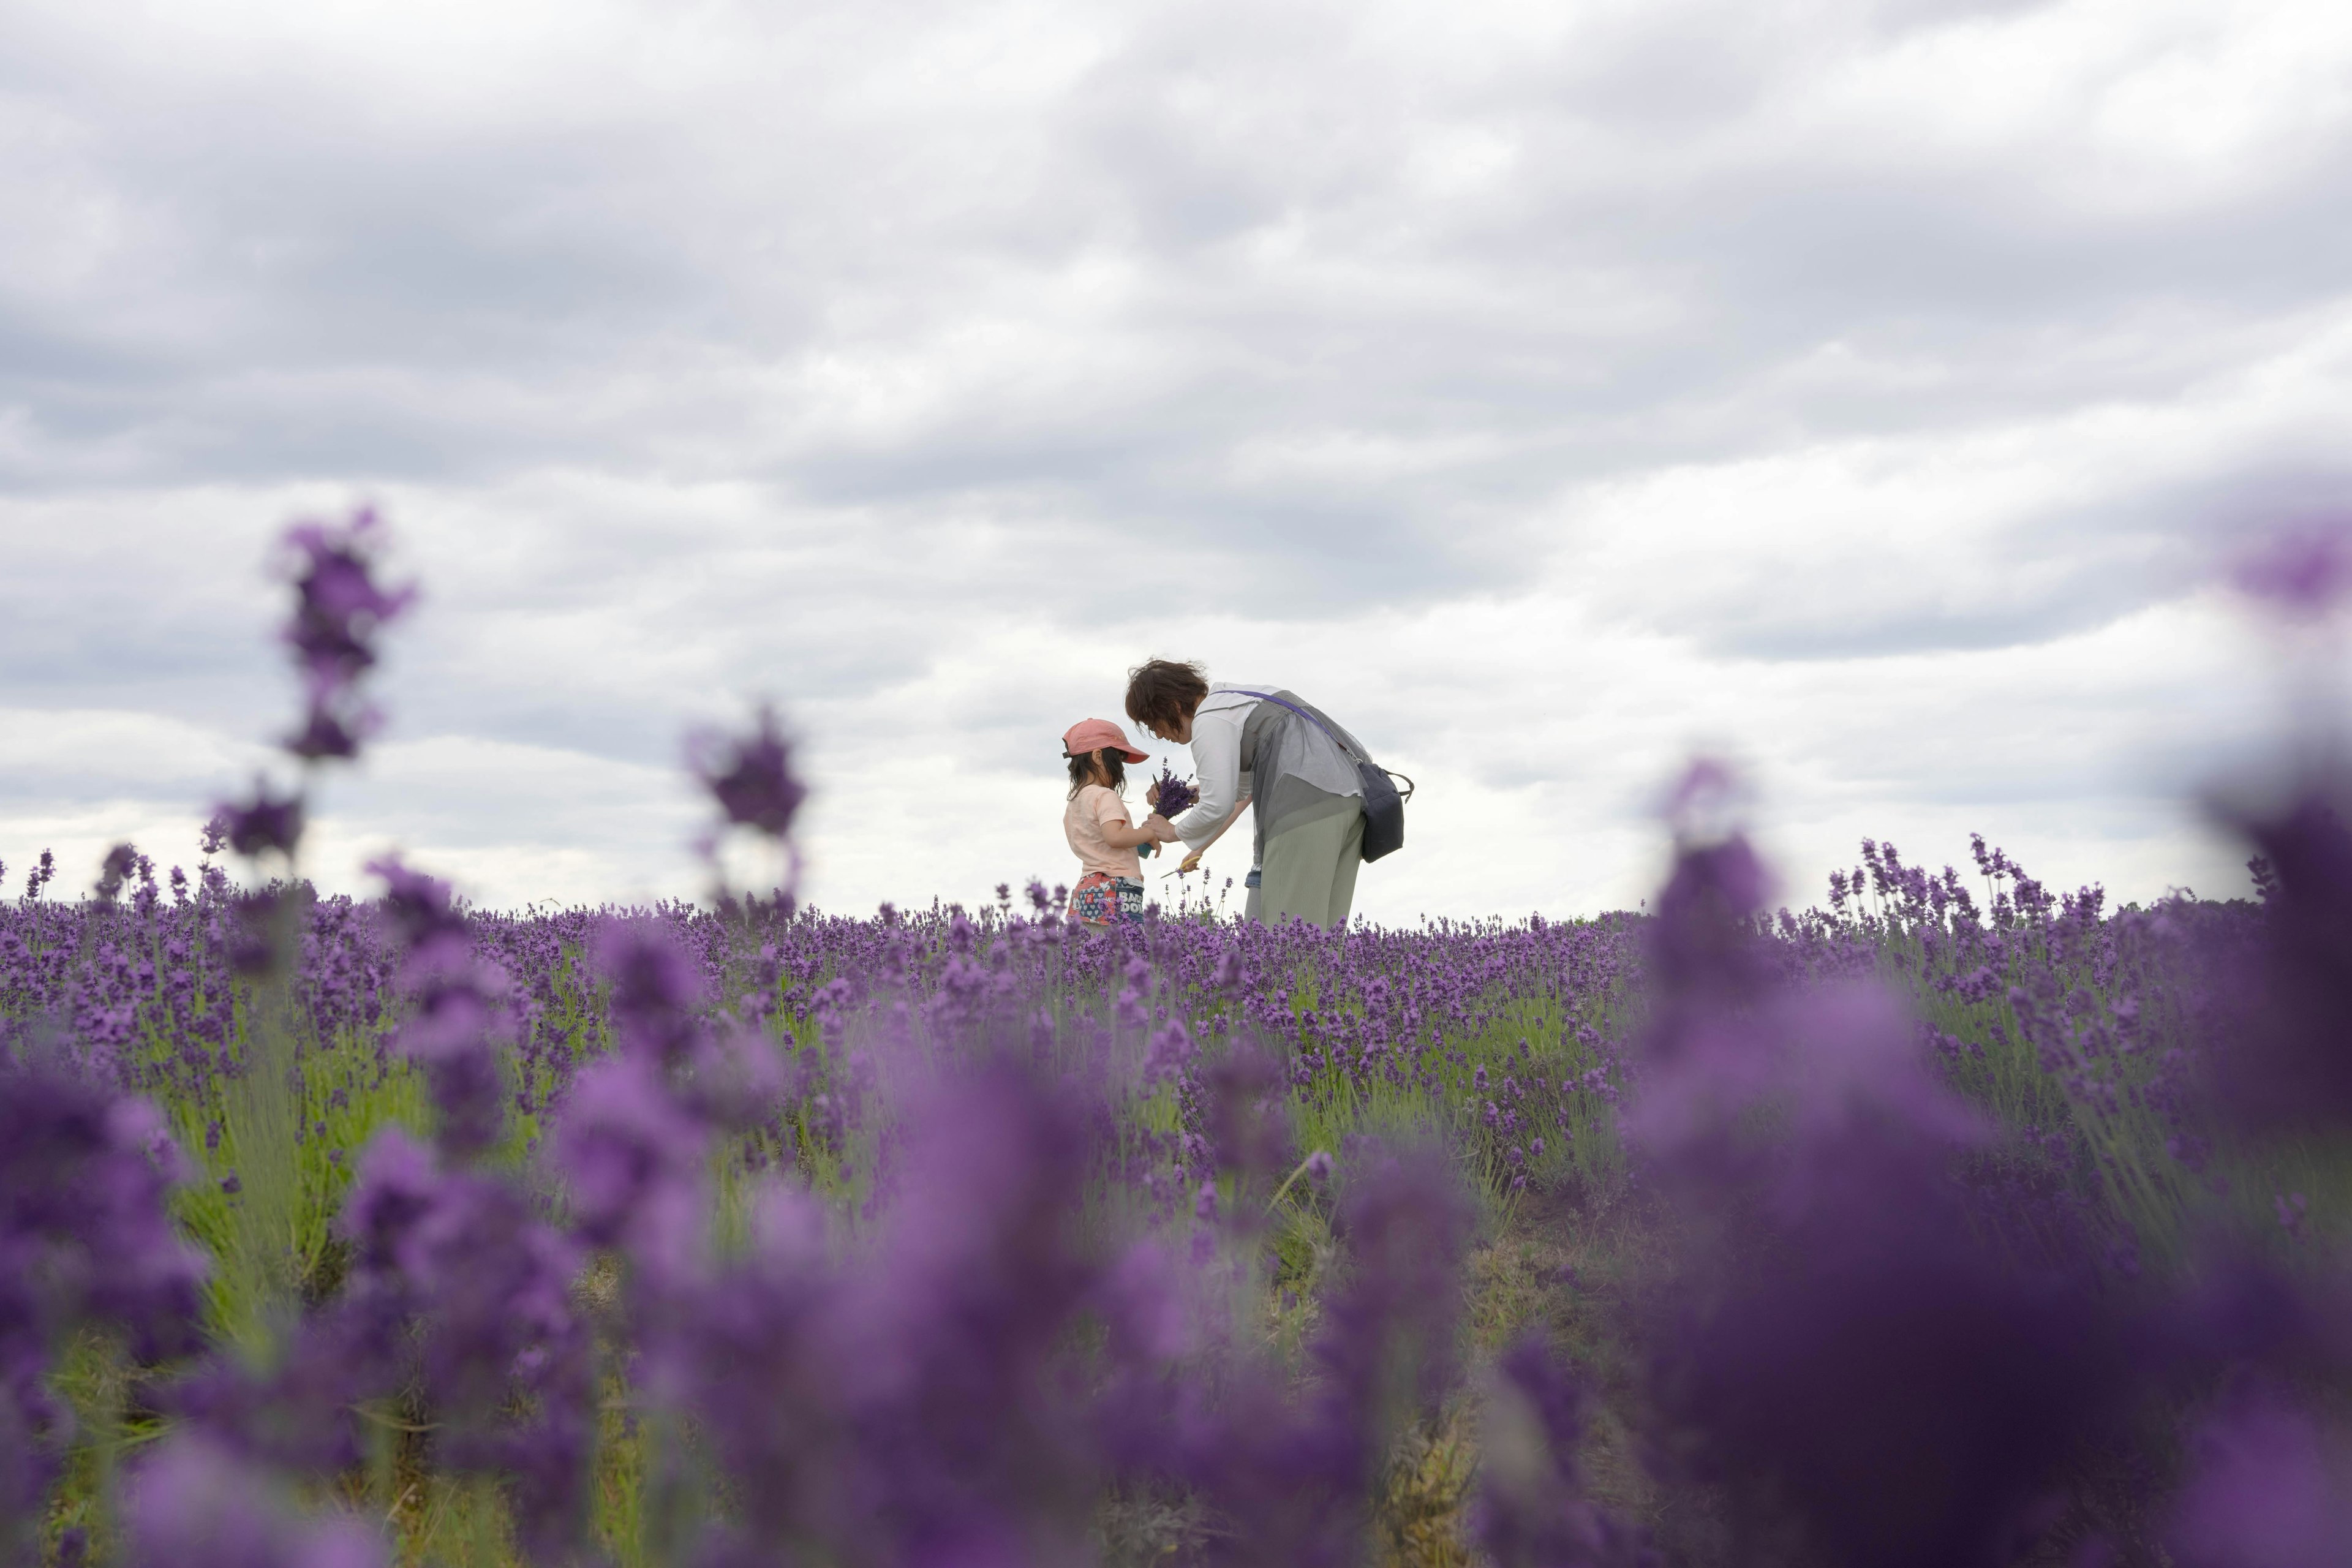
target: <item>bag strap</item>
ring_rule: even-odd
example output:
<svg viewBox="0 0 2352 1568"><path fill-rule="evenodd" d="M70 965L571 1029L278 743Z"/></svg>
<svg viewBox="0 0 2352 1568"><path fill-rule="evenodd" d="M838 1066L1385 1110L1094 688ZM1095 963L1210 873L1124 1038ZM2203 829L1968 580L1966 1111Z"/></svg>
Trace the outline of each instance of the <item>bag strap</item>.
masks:
<svg viewBox="0 0 2352 1568"><path fill-rule="evenodd" d="M1370 762L1370 757L1358 757L1354 749L1331 731L1330 727L1314 714L1272 693L1255 692L1228 688L1229 692L1271 701L1313 722L1340 747L1342 752L1355 762Z"/></svg>
<svg viewBox="0 0 2352 1568"><path fill-rule="evenodd" d="M1327 734L1350 761L1375 768L1391 779L1403 779L1405 787L1400 795L1400 800L1410 801L1413 793L1413 783L1410 778L1382 767L1367 755L1359 755L1356 749L1341 739L1317 715L1272 693L1253 692L1233 688L1225 688L1227 692L1273 702L1313 722Z"/></svg>

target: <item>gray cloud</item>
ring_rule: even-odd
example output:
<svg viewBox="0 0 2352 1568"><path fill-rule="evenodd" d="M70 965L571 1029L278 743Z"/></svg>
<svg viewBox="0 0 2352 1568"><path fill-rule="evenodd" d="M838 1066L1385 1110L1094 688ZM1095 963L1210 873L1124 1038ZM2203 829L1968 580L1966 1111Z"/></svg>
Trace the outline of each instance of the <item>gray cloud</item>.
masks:
<svg viewBox="0 0 2352 1568"><path fill-rule="evenodd" d="M1681 743L1664 712L1563 705L1545 660L1612 669L1674 647L1696 682L1891 680L1906 660L2073 646L2190 598L2227 524L2346 499L2334 415L2352 381L2347 126L2326 88L2346 40L2283 5L2199 26L2062 5L1862 4L1807 18L1682 0L1528 12L1191 5L1115 14L974 6L596 11L551 32L502 7L383 21L239 13L116 30L67 7L21 6L0 22L0 199L38 219L0 245L0 706L177 714L241 743L268 737L287 704L254 565L283 516L371 495L388 502L431 595L384 672L389 743L481 743L481 826L460 829L457 753L381 786L355 781L337 809L453 845L594 844L638 809L663 822L680 730L765 689L788 700L842 775L842 831L866 833L954 771L1038 781L1037 737L1115 705L1118 671L1146 650L1279 660L1397 704L1395 749L1452 754L1455 724L1555 709L1600 731L1466 768L1463 783L1622 819L1633 773ZM1883 769L1800 723L1783 762L1885 800L2021 802L2120 813L2129 738L2022 795L1914 741ZM1498 640L1493 699L1431 698L1391 628L1418 622ZM1940 666L1919 695L2000 730L1998 696ZM165 797L179 775L135 769L40 799ZM913 725L939 744L899 795L886 736ZM530 773L600 768L566 784L534 811ZM999 660L1019 683L974 690L978 659Z"/></svg>

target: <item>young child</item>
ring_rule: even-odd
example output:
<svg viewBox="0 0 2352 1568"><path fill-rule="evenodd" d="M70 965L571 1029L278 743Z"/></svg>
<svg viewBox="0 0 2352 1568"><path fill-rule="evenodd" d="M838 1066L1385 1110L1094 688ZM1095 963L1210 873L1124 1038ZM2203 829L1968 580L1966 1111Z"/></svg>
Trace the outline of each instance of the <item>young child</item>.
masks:
<svg viewBox="0 0 2352 1568"><path fill-rule="evenodd" d="M1090 718L1070 728L1062 738L1071 782L1065 814L1066 840L1081 863L1082 874L1071 894L1069 918L1097 928L1141 917L1144 893L1139 854L1173 838L1173 828L1155 812L1140 827L1132 824L1123 796L1125 763L1145 762L1147 754L1129 746L1123 731L1109 721Z"/></svg>

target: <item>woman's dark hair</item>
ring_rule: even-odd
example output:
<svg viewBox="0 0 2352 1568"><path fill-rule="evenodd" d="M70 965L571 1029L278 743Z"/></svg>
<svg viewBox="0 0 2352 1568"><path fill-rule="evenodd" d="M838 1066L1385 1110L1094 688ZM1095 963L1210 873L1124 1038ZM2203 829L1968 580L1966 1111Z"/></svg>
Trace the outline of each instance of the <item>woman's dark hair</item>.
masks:
<svg viewBox="0 0 2352 1568"><path fill-rule="evenodd" d="M1131 721L1164 731L1188 720L1210 690L1200 664L1153 658L1131 669L1125 701L1126 713Z"/></svg>
<svg viewBox="0 0 2352 1568"><path fill-rule="evenodd" d="M1115 791L1123 793L1125 784L1123 758L1119 752L1108 747L1087 753L1066 753L1071 782L1068 798L1074 798L1083 786L1098 782L1105 783ZM1095 764L1099 762L1101 773L1097 777Z"/></svg>

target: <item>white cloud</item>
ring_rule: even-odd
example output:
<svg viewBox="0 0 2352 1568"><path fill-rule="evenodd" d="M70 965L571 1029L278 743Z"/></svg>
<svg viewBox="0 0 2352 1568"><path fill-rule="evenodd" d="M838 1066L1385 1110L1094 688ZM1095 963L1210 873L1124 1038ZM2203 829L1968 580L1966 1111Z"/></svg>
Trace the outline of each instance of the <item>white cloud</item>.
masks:
<svg viewBox="0 0 2352 1568"><path fill-rule="evenodd" d="M0 30L0 202L34 216L0 238L0 855L19 864L48 840L81 867L120 836L184 839L286 721L262 562L287 516L380 500L428 597L394 637L381 689L393 721L366 773L327 785L312 865L339 886L395 840L490 902L695 892L698 806L677 769L681 731L780 698L821 789L808 817L812 892L837 907L1066 877L1054 740L1077 716L1116 717L1124 668L1150 652L1288 684L1336 710L1422 783L1408 852L1365 873L1368 912L1589 910L1638 900L1656 867L1648 802L1694 746L1742 758L1801 892L1868 832L1939 863L1980 827L2055 880L2222 886L2229 862L2179 799L2262 729L2263 668L2200 586L2232 531L2352 494L2339 418L2352 388L2352 289L2343 282L2352 22L2303 4L1656 4L699 6L499 4L12 7Z"/></svg>

